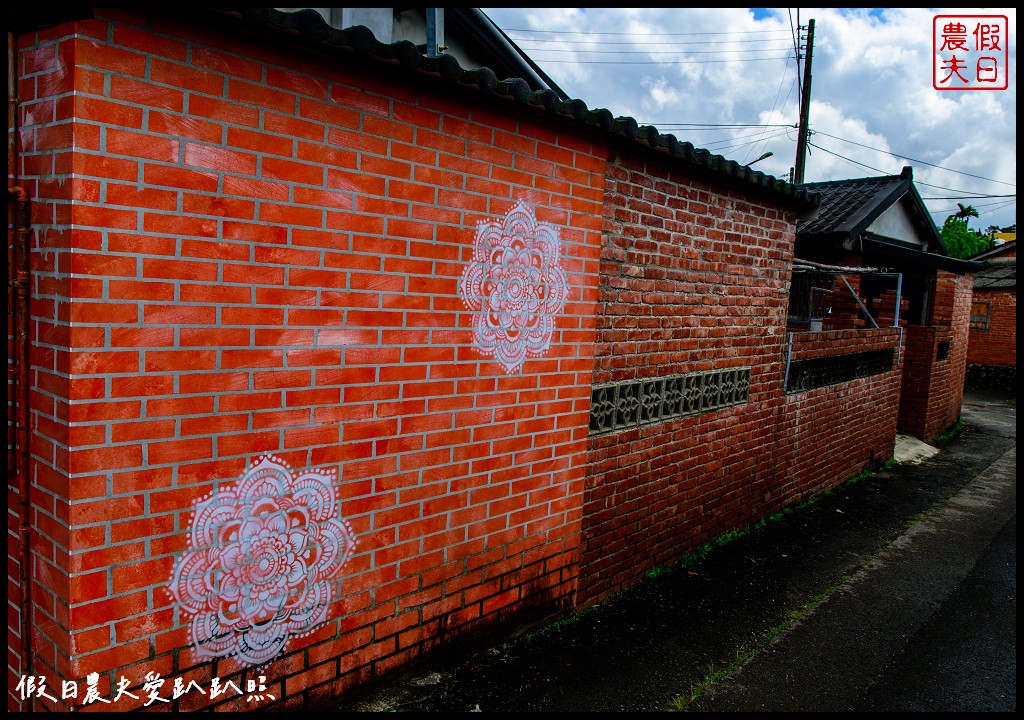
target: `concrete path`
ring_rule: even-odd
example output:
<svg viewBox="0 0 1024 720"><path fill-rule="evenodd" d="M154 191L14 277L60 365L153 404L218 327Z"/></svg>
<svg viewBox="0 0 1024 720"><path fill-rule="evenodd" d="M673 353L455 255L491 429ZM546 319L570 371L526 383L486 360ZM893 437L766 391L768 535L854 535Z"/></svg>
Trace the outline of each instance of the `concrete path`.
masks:
<svg viewBox="0 0 1024 720"><path fill-rule="evenodd" d="M694 711L839 711L862 710L1009 711L1015 709L1015 498L1016 447L1012 448L946 503L915 525L799 622L688 708Z"/></svg>

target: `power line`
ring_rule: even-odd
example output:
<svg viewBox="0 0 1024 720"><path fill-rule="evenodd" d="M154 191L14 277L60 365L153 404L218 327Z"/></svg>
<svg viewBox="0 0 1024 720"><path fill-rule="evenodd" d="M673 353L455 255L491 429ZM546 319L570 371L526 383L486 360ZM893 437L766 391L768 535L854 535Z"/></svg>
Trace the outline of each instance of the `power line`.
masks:
<svg viewBox="0 0 1024 720"><path fill-rule="evenodd" d="M766 133L763 131L733 136L725 140L706 140L701 142L708 148L713 144L717 144L756 137L765 137ZM768 138L772 138L780 136L787 132L788 128L782 129L775 129L767 133Z"/></svg>
<svg viewBox="0 0 1024 720"><path fill-rule="evenodd" d="M1004 208L1009 207L1015 205L1015 200L1002 204L990 209L989 212L995 212Z"/></svg>
<svg viewBox="0 0 1024 720"><path fill-rule="evenodd" d="M755 145L761 142L758 138L757 140L749 141L725 147L714 148L715 153L722 153L740 149L749 145ZM783 133L776 133L767 139L771 140ZM730 142L726 140L721 142ZM710 150L713 148L704 148Z"/></svg>
<svg viewBox="0 0 1024 720"><path fill-rule="evenodd" d="M783 128L795 128L795 124L713 124L691 123L668 123L646 122L639 124L653 125L660 129L686 129L690 130L705 129L738 128L767 128L772 127Z"/></svg>
<svg viewBox="0 0 1024 720"><path fill-rule="evenodd" d="M885 171L854 160L816 144L809 143L810 146L851 163L883 174L890 174ZM959 197L974 195L974 192L953 188L946 187L918 181L914 181L916 185L950 191L962 194ZM950 171L954 173L959 171Z"/></svg>
<svg viewBox="0 0 1024 720"><path fill-rule="evenodd" d="M842 138L820 131L815 131L815 134L819 134L851 144L885 153L898 158L908 160L915 163L971 177L982 180L1015 187L1015 183L1011 183L1002 181L948 168L904 155L884 150L878 148Z"/></svg>
<svg viewBox="0 0 1024 720"><path fill-rule="evenodd" d="M767 52L783 51L789 49L784 47L771 47L769 48L747 49L711 50L653 50L589 50L548 48L522 48L526 50L548 53L555 52L581 54L622 55L648 54L652 55L668 53L690 55L702 55L736 53Z"/></svg>
<svg viewBox="0 0 1024 720"><path fill-rule="evenodd" d="M588 64L623 65L634 65L697 64L770 61L777 60L788 60L790 56L783 56L781 57L749 58L740 58L717 60L697 60L693 61L677 60L628 61L564 60L546 59L542 62L556 64L565 63Z"/></svg>
<svg viewBox="0 0 1024 720"><path fill-rule="evenodd" d="M792 13L792 9L786 8L789 15L790 31L792 37L796 69L798 96L802 96L802 82L800 64L800 52L799 41L797 37L797 32L793 22Z"/></svg>
<svg viewBox="0 0 1024 720"><path fill-rule="evenodd" d="M985 212L992 212L999 209L1013 205L1015 201L1003 202L980 204L974 205L975 208L991 208ZM959 211L959 208L950 208L943 210L931 210L929 211L935 214L953 213Z"/></svg>
<svg viewBox="0 0 1024 720"><path fill-rule="evenodd" d="M785 82L788 66L788 59L786 64L783 68L782 74L780 78L780 83L773 105L771 112L769 114L769 119L774 118L778 106L779 98L781 94L781 90ZM765 139L765 147L767 147L767 142L772 139L776 133L773 133L773 136L770 136ZM744 161L750 156L750 149L748 149L747 153L744 157ZM762 136L766 135L766 130L762 129ZM789 94L787 96L783 106L785 106L785 102L788 102ZM792 84L789 91L792 92Z"/></svg>
<svg viewBox="0 0 1024 720"><path fill-rule="evenodd" d="M735 40L726 40L682 42L678 41L652 42L646 40L646 36L638 36L636 40L622 41L610 41L602 40L598 42L603 46L616 45L623 45L632 46L640 44L645 45L669 45L673 46L694 45L704 45L713 44L717 45L735 43L760 43L777 42L776 38L765 39ZM556 43L560 45L571 44L593 44L598 41L592 40L576 40L533 38L511 38L518 43ZM524 47L522 49L532 49Z"/></svg>
<svg viewBox="0 0 1024 720"><path fill-rule="evenodd" d="M932 196L926 197L922 196L922 200L950 200L973 199L1006 198L1017 198L1016 194L1007 194L1003 195L997 194L977 194L979 195L955 196Z"/></svg>
<svg viewBox="0 0 1024 720"><path fill-rule="evenodd" d="M619 36L632 36L642 34L637 32L572 31L552 30L542 30L523 28L502 28L506 33L527 32L527 33L544 34ZM671 33L642 33L643 36L671 37L737 35L763 34L785 32L778 30L749 30L745 31L711 32ZM512 38L518 40L522 38Z"/></svg>

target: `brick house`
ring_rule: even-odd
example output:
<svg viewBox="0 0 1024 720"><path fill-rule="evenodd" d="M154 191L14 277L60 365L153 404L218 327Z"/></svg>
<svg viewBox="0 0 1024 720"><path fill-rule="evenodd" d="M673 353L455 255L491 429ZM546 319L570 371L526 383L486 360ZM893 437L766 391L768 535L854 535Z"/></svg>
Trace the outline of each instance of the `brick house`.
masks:
<svg viewBox="0 0 1024 720"><path fill-rule="evenodd" d="M967 337L972 288L972 273L981 268L981 263L950 258L913 181L912 169L906 166L899 175L874 177L806 184L802 187L822 194L822 206L818 217L798 225L796 256L804 260L864 268L851 274L832 270L809 274L819 293L794 279L791 307L826 308L821 326L828 329L887 325L899 328L905 364L899 396L898 429L928 442L949 429L959 418L967 357Z"/></svg>
<svg viewBox="0 0 1024 720"><path fill-rule="evenodd" d="M9 379L9 707L67 708L84 704L125 709L151 705L183 710L313 707L407 666L431 651L595 602L714 539L891 458L903 364L898 326L797 333L787 326L798 222L815 214L820 197L543 86L421 52L412 41L379 42L366 27L333 28L321 12L242 9L157 12L113 8L66 16L57 8L13 34L18 105L8 192L19 300L8 309L14 376Z"/></svg>
<svg viewBox="0 0 1024 720"><path fill-rule="evenodd" d="M971 259L985 263L986 267L975 274L968 343L966 384L970 387L1016 391L1015 375L1016 363L1016 240L999 245Z"/></svg>

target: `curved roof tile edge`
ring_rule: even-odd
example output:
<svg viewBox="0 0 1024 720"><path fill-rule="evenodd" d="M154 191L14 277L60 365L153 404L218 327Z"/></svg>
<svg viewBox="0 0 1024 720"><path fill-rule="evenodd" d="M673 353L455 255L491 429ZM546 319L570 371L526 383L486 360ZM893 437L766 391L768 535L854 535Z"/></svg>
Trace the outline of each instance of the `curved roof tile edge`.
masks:
<svg viewBox="0 0 1024 720"><path fill-rule="evenodd" d="M525 80L518 78L499 80L489 68L465 69L454 56L427 57L410 41L382 44L367 27L358 25L340 30L329 25L319 13L312 9L290 12L269 8L237 8L206 8L223 16L237 18L247 24L261 26L281 32L298 33L303 39L350 51L363 57L396 64L403 70L437 76L444 82L464 88L474 87L484 95L509 98L514 102L557 117L573 121L664 153L725 182L803 209L817 208L821 202L818 194L679 140L674 135L662 133L650 125L640 125L632 117L615 117L606 108L591 109L580 99L561 100L552 90L533 91Z"/></svg>

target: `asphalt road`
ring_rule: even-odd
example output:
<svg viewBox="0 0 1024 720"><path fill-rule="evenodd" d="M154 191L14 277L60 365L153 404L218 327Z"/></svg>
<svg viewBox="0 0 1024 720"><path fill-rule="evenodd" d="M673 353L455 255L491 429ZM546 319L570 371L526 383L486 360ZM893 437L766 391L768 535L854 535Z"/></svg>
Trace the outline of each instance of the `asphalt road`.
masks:
<svg viewBox="0 0 1024 720"><path fill-rule="evenodd" d="M338 711L485 711L612 712L673 710L696 711L1012 711L1016 708L1015 556L1016 398L968 392L962 410L969 427L925 459L898 465L833 492L814 503L716 550L701 564L660 574L569 621L542 628L521 628L518 634L428 660L408 672L331 706Z"/></svg>

